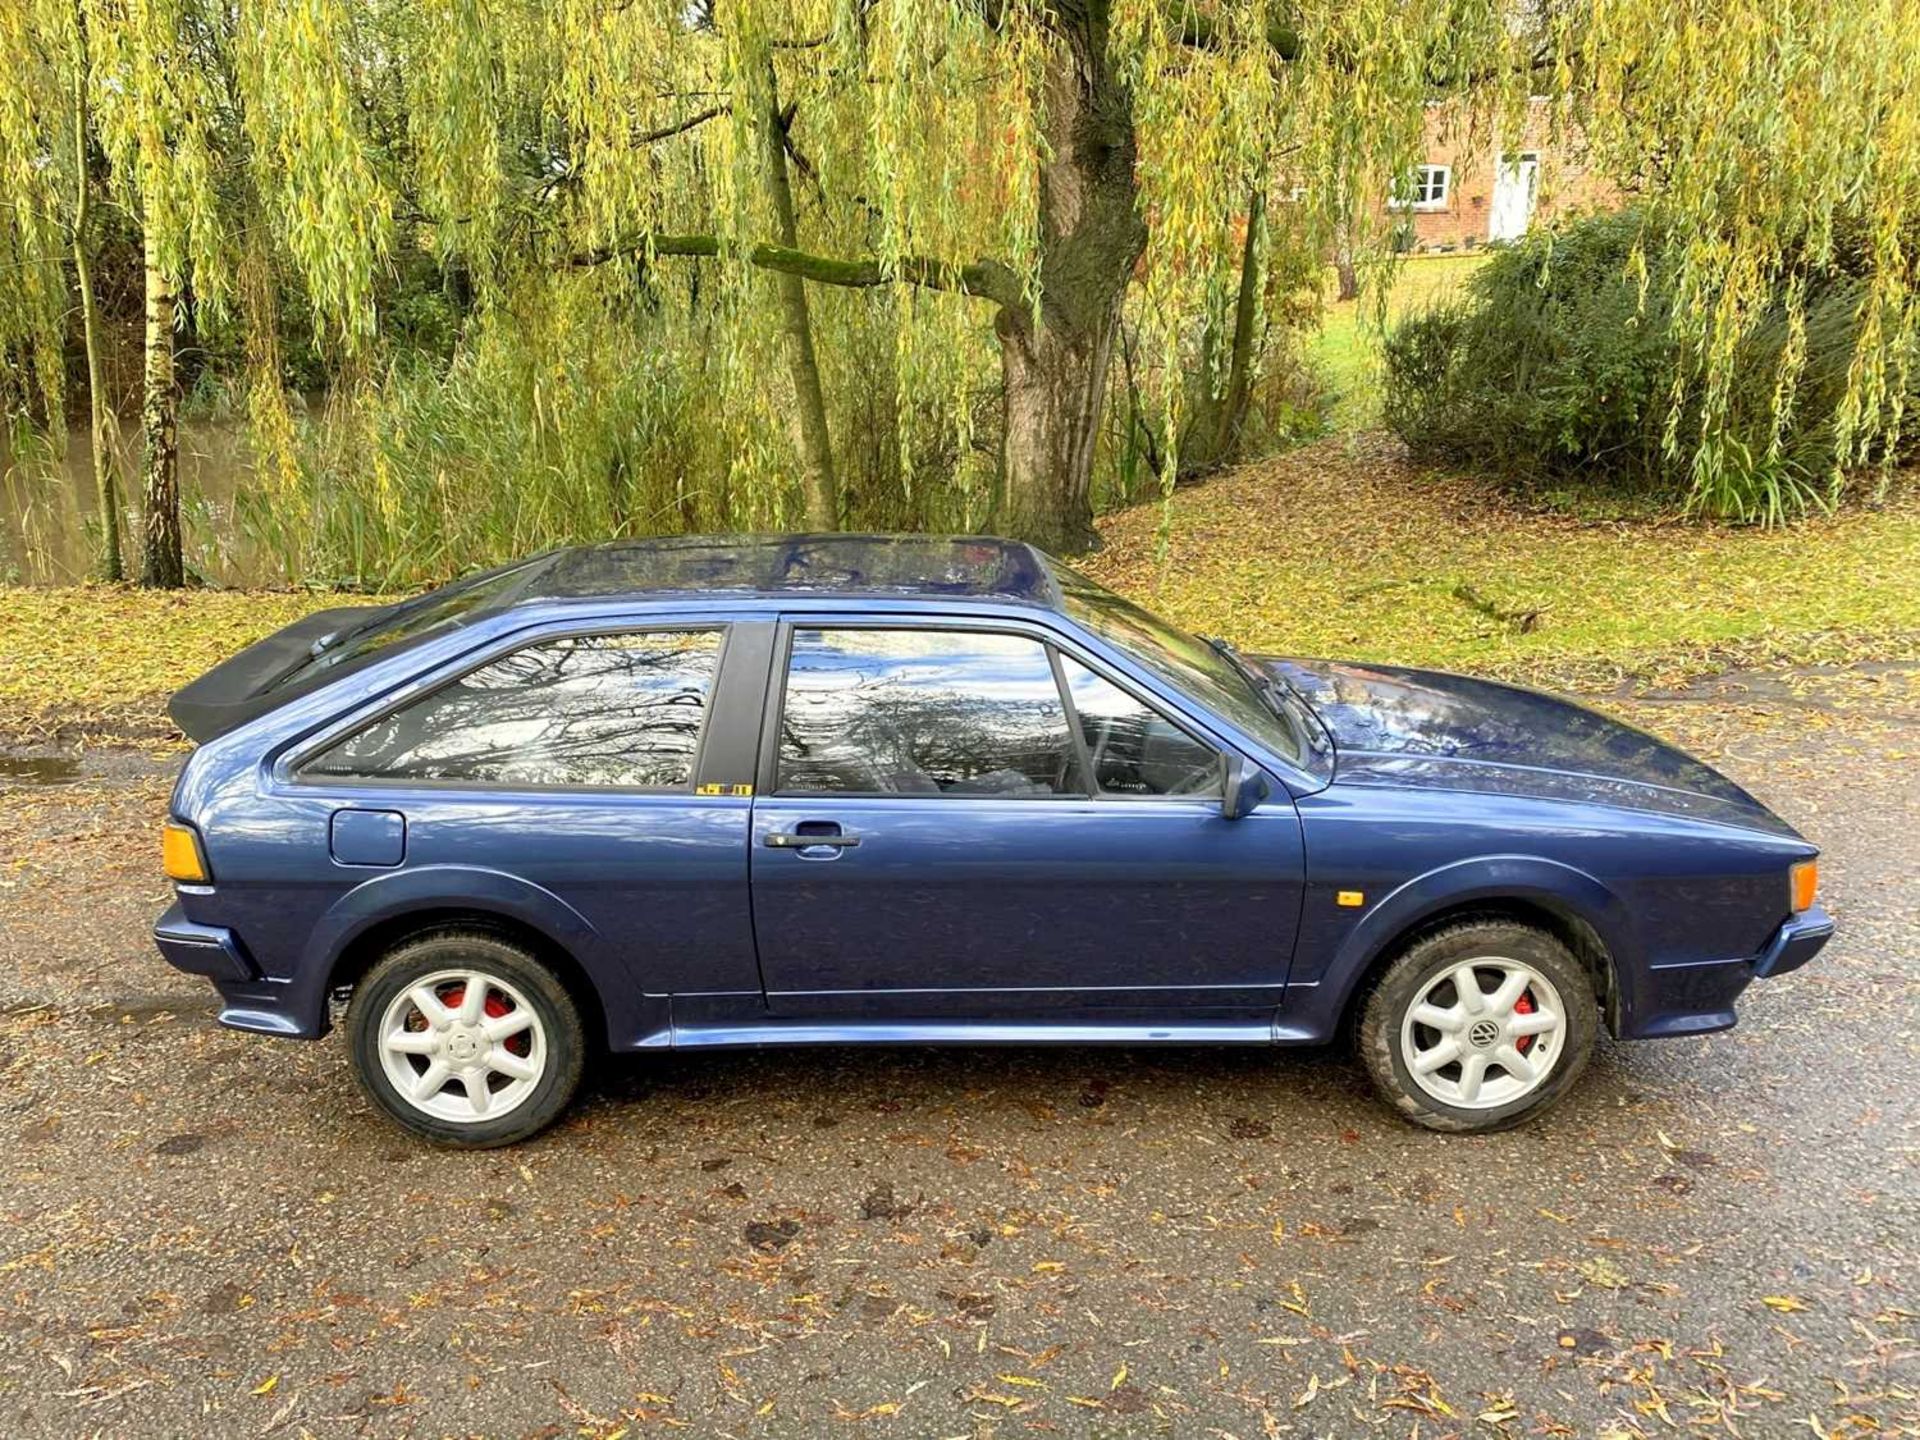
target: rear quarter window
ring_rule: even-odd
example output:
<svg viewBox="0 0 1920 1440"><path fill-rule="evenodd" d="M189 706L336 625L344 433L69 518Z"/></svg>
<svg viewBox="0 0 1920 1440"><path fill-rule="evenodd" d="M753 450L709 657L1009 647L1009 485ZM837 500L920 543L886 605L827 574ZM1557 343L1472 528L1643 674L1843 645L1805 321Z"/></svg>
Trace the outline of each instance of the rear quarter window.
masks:
<svg viewBox="0 0 1920 1440"><path fill-rule="evenodd" d="M692 784L722 641L722 630L705 629L640 632L570 637L541 642L503 655L360 729L306 761L299 772L305 777L400 782L447 782L502 787L576 786L682 790Z"/></svg>

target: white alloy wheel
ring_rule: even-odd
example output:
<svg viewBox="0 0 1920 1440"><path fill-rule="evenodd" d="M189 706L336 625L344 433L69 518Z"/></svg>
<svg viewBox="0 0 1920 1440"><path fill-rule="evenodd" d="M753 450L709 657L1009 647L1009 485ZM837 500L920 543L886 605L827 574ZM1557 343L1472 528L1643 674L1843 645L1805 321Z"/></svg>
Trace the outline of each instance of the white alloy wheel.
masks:
<svg viewBox="0 0 1920 1440"><path fill-rule="evenodd" d="M1536 1092L1554 1072L1564 1048L1568 1016L1555 985L1532 966L1510 958L1483 956L1463 960L1428 979L1403 1014L1399 1036L1402 1062L1415 1085L1433 1099L1460 1110L1489 1110L1513 1104Z"/></svg>
<svg viewBox="0 0 1920 1440"><path fill-rule="evenodd" d="M537 1010L517 987L499 976L476 968L444 969L421 977L394 996L381 1015L376 1037L381 1068L395 1095L410 1107L442 1121L464 1126L499 1119L523 1104L536 1091L549 1063L548 1036Z"/></svg>

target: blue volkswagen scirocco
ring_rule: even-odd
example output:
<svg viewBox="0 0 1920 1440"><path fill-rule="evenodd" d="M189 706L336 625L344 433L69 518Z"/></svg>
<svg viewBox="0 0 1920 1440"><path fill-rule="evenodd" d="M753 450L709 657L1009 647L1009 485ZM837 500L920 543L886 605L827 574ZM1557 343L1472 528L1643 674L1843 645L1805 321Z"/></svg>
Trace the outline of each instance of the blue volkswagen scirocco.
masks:
<svg viewBox="0 0 1920 1440"><path fill-rule="evenodd" d="M257 643L178 692L171 713L197 745L174 790L163 856L177 895L155 930L164 958L215 983L225 1025L278 1036L320 1037L339 999L358 1079L381 1111L430 1141L488 1147L533 1135L566 1108L590 1049L885 1043L1305 1044L1349 1033L1380 1092L1409 1120L1443 1131L1495 1130L1541 1112L1574 1085L1603 1025L1620 1038L1684 1035L1730 1027L1744 987L1807 963L1833 932L1816 898L1816 850L1742 788L1680 750L1572 703L1504 684L1405 669L1250 656L1183 632L1030 547L991 538L839 536L663 538L557 551L395 605L326 610Z"/></svg>

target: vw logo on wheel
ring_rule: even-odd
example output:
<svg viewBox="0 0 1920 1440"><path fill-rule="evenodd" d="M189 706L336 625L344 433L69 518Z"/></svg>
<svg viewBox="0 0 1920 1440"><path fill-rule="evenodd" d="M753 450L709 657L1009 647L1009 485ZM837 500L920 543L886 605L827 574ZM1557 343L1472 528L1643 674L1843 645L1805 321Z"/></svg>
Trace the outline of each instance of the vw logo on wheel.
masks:
<svg viewBox="0 0 1920 1440"><path fill-rule="evenodd" d="M1491 1020L1482 1020L1472 1025L1468 1033L1469 1042L1477 1049L1490 1049L1499 1041L1499 1027Z"/></svg>

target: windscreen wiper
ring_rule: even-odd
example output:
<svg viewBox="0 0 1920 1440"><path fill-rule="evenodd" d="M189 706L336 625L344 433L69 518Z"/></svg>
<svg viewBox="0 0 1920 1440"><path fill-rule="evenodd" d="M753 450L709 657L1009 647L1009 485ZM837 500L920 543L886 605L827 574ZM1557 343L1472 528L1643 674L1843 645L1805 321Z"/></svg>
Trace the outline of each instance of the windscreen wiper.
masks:
<svg viewBox="0 0 1920 1440"><path fill-rule="evenodd" d="M1286 707L1276 702L1272 678L1248 661L1231 643L1220 637L1204 636L1206 644L1230 662L1267 705L1285 718L1292 718L1286 715Z"/></svg>
<svg viewBox="0 0 1920 1440"><path fill-rule="evenodd" d="M1318 737L1313 727L1318 723L1299 713L1304 704L1289 684L1249 661L1228 641L1219 637L1204 636L1206 643L1231 663L1242 674L1265 706L1283 720L1294 733L1303 754L1318 748Z"/></svg>

